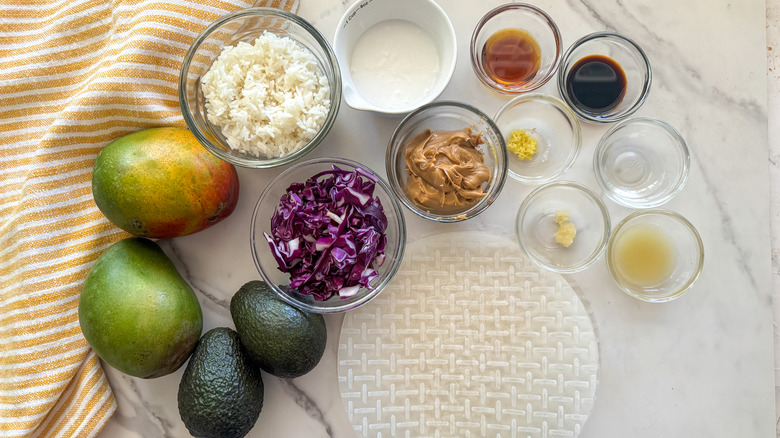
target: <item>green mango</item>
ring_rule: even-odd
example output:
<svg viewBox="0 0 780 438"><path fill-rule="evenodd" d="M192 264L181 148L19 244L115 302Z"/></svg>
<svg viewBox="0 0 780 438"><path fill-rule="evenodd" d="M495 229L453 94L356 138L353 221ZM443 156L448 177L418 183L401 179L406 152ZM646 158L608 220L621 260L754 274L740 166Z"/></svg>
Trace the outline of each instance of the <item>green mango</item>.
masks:
<svg viewBox="0 0 780 438"><path fill-rule="evenodd" d="M202 328L202 312L197 296L159 246L151 240L134 237L118 241L105 250L93 265L83 285L78 310L81 329L87 341L99 357L109 365L128 375L144 378L153 378L171 373L179 368L191 354L201 334Z"/></svg>

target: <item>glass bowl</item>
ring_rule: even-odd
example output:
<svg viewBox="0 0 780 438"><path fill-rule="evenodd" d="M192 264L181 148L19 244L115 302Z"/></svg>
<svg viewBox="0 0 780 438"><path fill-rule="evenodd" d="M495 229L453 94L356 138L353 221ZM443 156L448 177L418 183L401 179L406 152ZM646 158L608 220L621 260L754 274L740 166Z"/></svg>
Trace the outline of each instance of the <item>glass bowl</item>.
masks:
<svg viewBox="0 0 780 438"><path fill-rule="evenodd" d="M402 209L387 183L373 171L360 163L340 158L317 158L296 163L277 176L264 190L258 200L251 221L251 249L254 262L263 280L270 285L281 299L292 305L310 312L323 313L337 313L357 308L374 298L389 284L401 264L406 242L406 227ZM334 166L349 171L361 168L377 179L373 195L379 199L387 218L385 258L380 267L374 267L378 272L378 276L371 281L372 290L362 286L356 294L343 298L336 296L324 301L315 300L311 295L300 294L295 290L290 290L290 275L279 270L264 233L271 234L271 218L287 188L294 183L302 183L323 171L331 170Z"/></svg>
<svg viewBox="0 0 780 438"><path fill-rule="evenodd" d="M396 128L389 142L386 155L386 169L390 185L393 191L403 204L416 214L426 219L441 222L456 222L473 218L485 210L495 201L504 185L507 173L507 157L504 139L498 128L492 120L480 110L465 103L450 101L437 101L422 106L405 117ZM480 187L485 195L476 202L460 207L425 206L415 201L409 192L410 174L405 160L407 146L413 139L427 130L434 131L454 131L466 129L481 135L482 142L477 149L481 152L485 165L489 172L489 179Z"/></svg>
<svg viewBox="0 0 780 438"><path fill-rule="evenodd" d="M269 168L288 164L301 158L316 148L328 134L338 114L342 91L341 76L336 58L329 44L323 35L305 20L298 16L280 9L259 7L245 9L223 16L208 26L201 34L197 36L184 57L179 80L179 97L182 113L187 126L205 148L220 158L235 165L250 168ZM207 73L224 48L236 45L240 42L251 43L265 31L284 37L289 37L314 54L320 71L328 79L330 107L321 126L308 143L291 153L278 157L261 157L231 148L221 128L211 123L206 116L205 100L201 77Z"/></svg>
<svg viewBox="0 0 780 438"><path fill-rule="evenodd" d="M687 180L690 163L690 156L685 141L675 129L663 121L649 117L635 117L620 122L607 131L596 147L593 161L596 178L599 184L608 197L622 205L633 208L648 208L660 206L676 196L683 188Z"/></svg>
<svg viewBox="0 0 780 438"><path fill-rule="evenodd" d="M581 128L578 118L566 104L553 96L537 93L531 93L514 97L499 110L494 119L508 145L511 133L516 130L525 129L527 135L536 140L537 151L529 161L521 159L514 153L508 150L508 172L511 177L521 182L538 184L551 181L561 175L572 166L579 152L581 144Z"/></svg>
<svg viewBox="0 0 780 438"><path fill-rule="evenodd" d="M652 74L649 61L644 51L632 40L619 34L608 32L596 32L585 36L574 43L565 53L558 74L558 90L563 99L579 117L585 120L598 123L611 123L624 119L639 109L647 97L652 81ZM618 64L620 69L614 69L614 63ZM623 89L622 95L616 92ZM576 82L569 81L577 78Z"/></svg>
<svg viewBox="0 0 780 438"><path fill-rule="evenodd" d="M681 215L675 212L657 209L637 211L624 219L612 232L607 249L607 264L612 277L618 286L626 293L641 300L654 303L668 302L679 297L689 290L699 276L703 267L704 251L701 237L693 225Z"/></svg>
<svg viewBox="0 0 780 438"><path fill-rule="evenodd" d="M561 36L558 27L547 13L535 6L524 3L510 3L498 7L490 11L481 18L473 32L470 44L471 65L478 79L489 88L504 94L517 94L532 91L547 83L554 75L560 63L562 50ZM534 68L527 76L525 69L520 70L515 62L508 69L497 64L498 59L489 55L499 51L503 41L509 41L507 32L514 32L515 42L506 46L523 47L525 52L536 51L538 58L538 68L533 74ZM517 30L525 32L522 41L529 41L528 36L531 35L530 44L517 45Z"/></svg>
<svg viewBox="0 0 780 438"><path fill-rule="evenodd" d="M516 220L516 233L522 249L532 262L545 269L560 273L573 273L583 270L595 262L607 244L610 227L610 220L607 210L602 201L595 193L583 186L573 182L563 181L548 183L537 188L526 197L519 208ZM573 225L577 233L572 236L567 224Z"/></svg>

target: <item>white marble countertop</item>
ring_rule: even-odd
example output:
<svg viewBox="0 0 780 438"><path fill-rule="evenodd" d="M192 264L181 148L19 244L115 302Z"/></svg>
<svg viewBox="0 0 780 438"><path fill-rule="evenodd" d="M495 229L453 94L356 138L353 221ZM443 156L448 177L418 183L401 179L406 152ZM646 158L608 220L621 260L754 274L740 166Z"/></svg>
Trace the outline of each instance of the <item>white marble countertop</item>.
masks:
<svg viewBox="0 0 780 438"><path fill-rule="evenodd" d="M772 187L780 190L780 124L766 124L780 113L780 61L775 53L780 51L780 1L733 2L729 0L591 1L544 1L534 2L556 19L566 46L590 31L610 29L630 36L646 50L653 66L654 80L650 96L638 113L662 118L677 128L688 142L692 155L690 179L684 190L664 207L683 213L699 230L705 243L705 269L693 289L679 300L660 305L645 304L625 295L611 283L603 257L590 269L574 276L591 305L600 340L600 385L595 407L580 437L587 438L661 437L776 437L775 382L772 291L773 281L780 284L778 245L770 232L770 223L780 231L778 198L770 204L770 167ZM280 170L240 170L241 196L237 210L226 221L202 233L162 243L201 298L207 328L232 325L227 307L231 295L245 282L259 278L251 259L248 242L250 214L262 189ZM323 360L314 371L295 380L283 380L265 374L265 407L249 437L354 437L341 403L336 376L337 341L342 316L328 316L329 344ZM132 379L106 367L119 407L100 437L188 437L176 407L176 393L182 370L155 380ZM312 156L348 156L384 174L384 152L387 140L399 120L356 111L344 105L331 134ZM437 0L450 16L458 34L459 56L456 74L441 98L466 101L493 115L508 98L488 92L474 76L468 61L468 39L480 15L503 2L496 0ZM510 180L498 200L486 213L468 222L455 225L433 224L406 212L410 239L440 231L511 229L516 209L531 187ZM332 40L338 19L351 2L347 0L304 1L299 12ZM563 177L597 188L590 164L595 143L607 127L583 124L583 149L573 168ZM632 211L607 201L613 225ZM549 83L541 90L557 96L554 84Z"/></svg>

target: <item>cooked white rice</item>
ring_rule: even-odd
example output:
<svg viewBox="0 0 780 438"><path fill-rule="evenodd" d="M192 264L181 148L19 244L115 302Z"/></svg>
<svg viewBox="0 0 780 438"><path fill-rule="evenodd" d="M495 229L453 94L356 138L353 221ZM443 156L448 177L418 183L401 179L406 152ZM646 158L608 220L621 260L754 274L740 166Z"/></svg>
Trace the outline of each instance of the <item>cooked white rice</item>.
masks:
<svg viewBox="0 0 780 438"><path fill-rule="evenodd" d="M202 79L202 88L206 101L205 106L208 120L213 124L220 127L229 145L233 149L259 157L270 158L285 156L301 148L314 137L324 122L330 107L328 78L321 72L313 53L291 38L265 32L252 43L240 42L235 46L225 48Z"/></svg>

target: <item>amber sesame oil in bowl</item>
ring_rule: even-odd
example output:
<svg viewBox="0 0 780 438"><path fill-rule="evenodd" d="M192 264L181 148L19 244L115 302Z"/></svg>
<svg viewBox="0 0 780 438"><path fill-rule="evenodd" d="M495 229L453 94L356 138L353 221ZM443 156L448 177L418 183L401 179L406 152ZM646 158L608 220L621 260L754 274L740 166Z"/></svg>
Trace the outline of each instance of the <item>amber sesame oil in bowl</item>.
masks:
<svg viewBox="0 0 780 438"><path fill-rule="evenodd" d="M536 6L524 3L512 2L498 7L490 11L482 17L474 29L470 43L471 64L475 74L482 83L494 91L504 94L517 94L529 92L540 88L554 76L560 63L562 50L560 32L552 18L545 12Z"/></svg>

